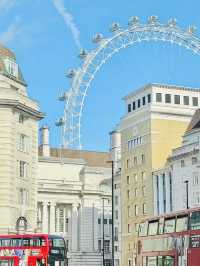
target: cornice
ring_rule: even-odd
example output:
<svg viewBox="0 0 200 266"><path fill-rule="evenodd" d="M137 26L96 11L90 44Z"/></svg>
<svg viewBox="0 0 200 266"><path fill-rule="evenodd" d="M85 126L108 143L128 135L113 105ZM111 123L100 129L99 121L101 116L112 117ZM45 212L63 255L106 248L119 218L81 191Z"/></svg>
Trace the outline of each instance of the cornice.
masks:
<svg viewBox="0 0 200 266"><path fill-rule="evenodd" d="M0 107L10 107L24 112L28 114L38 120L42 120L40 119L44 118L45 114L24 104L21 103L17 100L1 99L0 100Z"/></svg>

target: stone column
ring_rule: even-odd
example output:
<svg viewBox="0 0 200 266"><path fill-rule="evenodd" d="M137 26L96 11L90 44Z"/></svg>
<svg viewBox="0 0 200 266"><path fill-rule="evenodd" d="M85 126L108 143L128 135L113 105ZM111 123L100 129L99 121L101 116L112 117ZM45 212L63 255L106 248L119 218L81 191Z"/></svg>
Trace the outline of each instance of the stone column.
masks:
<svg viewBox="0 0 200 266"><path fill-rule="evenodd" d="M167 213L170 212L170 183L169 176L169 172L166 171L165 176L166 191L166 211Z"/></svg>
<svg viewBox="0 0 200 266"><path fill-rule="evenodd" d="M46 202L41 203L43 204L42 220L42 232L44 233L48 233L48 203Z"/></svg>
<svg viewBox="0 0 200 266"><path fill-rule="evenodd" d="M71 248L73 252L77 251L78 249L78 206L77 204L73 204L72 207L72 212L71 223L72 227L71 232L72 239Z"/></svg>
<svg viewBox="0 0 200 266"><path fill-rule="evenodd" d="M50 205L50 232L51 234L55 234L56 230L55 229L55 221L56 217L55 216L56 204L55 202L51 202Z"/></svg>
<svg viewBox="0 0 200 266"><path fill-rule="evenodd" d="M159 190L159 214L163 214L164 210L163 197L163 177L162 173L158 175L158 180L159 186L158 184Z"/></svg>

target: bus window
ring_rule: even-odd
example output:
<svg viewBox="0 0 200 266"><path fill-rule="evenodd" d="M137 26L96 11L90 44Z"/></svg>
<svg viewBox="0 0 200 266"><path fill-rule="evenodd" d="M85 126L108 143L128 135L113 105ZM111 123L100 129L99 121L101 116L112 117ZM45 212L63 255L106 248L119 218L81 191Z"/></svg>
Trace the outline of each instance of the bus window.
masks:
<svg viewBox="0 0 200 266"><path fill-rule="evenodd" d="M2 238L0 240L0 247L9 247L10 245L10 239Z"/></svg>
<svg viewBox="0 0 200 266"><path fill-rule="evenodd" d="M147 260L147 266L157 266L157 257L148 257Z"/></svg>
<svg viewBox="0 0 200 266"><path fill-rule="evenodd" d="M200 229L200 212L198 211L196 212L192 212L190 220L190 229L192 230L196 230Z"/></svg>
<svg viewBox="0 0 200 266"><path fill-rule="evenodd" d="M14 261L11 259L7 260L0 260L0 266L14 266Z"/></svg>
<svg viewBox="0 0 200 266"><path fill-rule="evenodd" d="M149 222L148 235L152 236L150 235L156 235L158 232L158 220L154 221L151 221Z"/></svg>
<svg viewBox="0 0 200 266"><path fill-rule="evenodd" d="M172 218L165 219L164 228L164 233L170 233L175 232L175 218L176 217Z"/></svg>
<svg viewBox="0 0 200 266"><path fill-rule="evenodd" d="M163 234L164 224L164 218L160 218L159 223L158 233L161 234Z"/></svg>
<svg viewBox="0 0 200 266"><path fill-rule="evenodd" d="M18 238L14 238L10 239L10 246L15 247L20 247L22 243L22 239Z"/></svg>
<svg viewBox="0 0 200 266"><path fill-rule="evenodd" d="M147 223L141 223L139 226L139 236L146 236L147 234Z"/></svg>
<svg viewBox="0 0 200 266"><path fill-rule="evenodd" d="M184 216L180 217L177 217L176 224L176 232L178 232L187 231L188 229L188 216Z"/></svg>

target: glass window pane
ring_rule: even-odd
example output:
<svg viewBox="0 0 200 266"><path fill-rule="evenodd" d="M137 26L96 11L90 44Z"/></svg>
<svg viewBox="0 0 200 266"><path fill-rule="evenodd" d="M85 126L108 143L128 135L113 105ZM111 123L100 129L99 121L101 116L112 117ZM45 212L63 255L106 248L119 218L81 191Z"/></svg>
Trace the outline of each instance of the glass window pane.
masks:
<svg viewBox="0 0 200 266"><path fill-rule="evenodd" d="M156 235L158 232L158 221L152 221L154 222L149 222L149 226L148 235Z"/></svg>
<svg viewBox="0 0 200 266"><path fill-rule="evenodd" d="M156 93L156 102L162 102L162 94L160 93Z"/></svg>
<svg viewBox="0 0 200 266"><path fill-rule="evenodd" d="M180 104L180 95L175 95L174 98L174 103L176 104Z"/></svg>
<svg viewBox="0 0 200 266"><path fill-rule="evenodd" d="M184 105L189 105L189 96L184 96Z"/></svg>
<svg viewBox="0 0 200 266"><path fill-rule="evenodd" d="M164 233L171 233L175 231L175 218L170 218L172 219L166 219L165 222L164 229Z"/></svg>
<svg viewBox="0 0 200 266"><path fill-rule="evenodd" d="M176 227L176 232L186 231L188 228L188 216L184 217L179 217L177 218Z"/></svg>
<svg viewBox="0 0 200 266"><path fill-rule="evenodd" d="M165 103L171 103L171 94L165 94Z"/></svg>
<svg viewBox="0 0 200 266"><path fill-rule="evenodd" d="M194 106L198 106L198 97L192 97L193 105Z"/></svg>
<svg viewBox="0 0 200 266"><path fill-rule="evenodd" d="M190 219L190 224L191 230L195 230L200 229L200 211L196 212L193 212Z"/></svg>
<svg viewBox="0 0 200 266"><path fill-rule="evenodd" d="M145 223L141 223L139 226L139 236L146 236L147 234L147 224Z"/></svg>
<svg viewBox="0 0 200 266"><path fill-rule="evenodd" d="M157 266L157 257L148 257L147 260L148 261L147 264L149 266Z"/></svg>

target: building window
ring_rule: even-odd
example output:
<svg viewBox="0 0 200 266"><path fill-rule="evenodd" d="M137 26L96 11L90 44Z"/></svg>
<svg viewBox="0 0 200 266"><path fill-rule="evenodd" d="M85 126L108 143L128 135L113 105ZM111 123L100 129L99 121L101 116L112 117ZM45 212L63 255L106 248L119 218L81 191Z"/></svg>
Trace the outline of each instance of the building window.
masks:
<svg viewBox="0 0 200 266"><path fill-rule="evenodd" d="M132 266L132 260L129 259L128 262L128 266Z"/></svg>
<svg viewBox="0 0 200 266"><path fill-rule="evenodd" d="M134 192L136 198L137 196L138 198L138 190L139 189L135 188L135 194Z"/></svg>
<svg viewBox="0 0 200 266"><path fill-rule="evenodd" d="M127 227L128 233L132 232L131 231L131 225L129 223Z"/></svg>
<svg viewBox="0 0 200 266"><path fill-rule="evenodd" d="M180 104L180 95L174 95L174 103L176 104Z"/></svg>
<svg viewBox="0 0 200 266"><path fill-rule="evenodd" d="M115 219L118 220L118 210L115 210Z"/></svg>
<svg viewBox="0 0 200 266"><path fill-rule="evenodd" d="M192 157L192 165L198 164L197 163L197 157Z"/></svg>
<svg viewBox="0 0 200 266"><path fill-rule="evenodd" d="M118 250L118 246L115 246L115 252L119 251ZM118 241L117 239L116 241ZM115 259L115 261L116 261L116 260Z"/></svg>
<svg viewBox="0 0 200 266"><path fill-rule="evenodd" d="M171 103L171 94L165 94L165 103Z"/></svg>
<svg viewBox="0 0 200 266"><path fill-rule="evenodd" d="M107 219L104 219L104 225L107 224Z"/></svg>
<svg viewBox="0 0 200 266"><path fill-rule="evenodd" d="M66 218L65 221L65 232L68 233L69 229L69 218Z"/></svg>
<svg viewBox="0 0 200 266"><path fill-rule="evenodd" d="M130 159L127 159L126 165L127 169L130 167Z"/></svg>
<svg viewBox="0 0 200 266"><path fill-rule="evenodd" d="M165 213L166 211L166 183L165 174L162 175L162 179L163 183L162 181L163 185L163 208Z"/></svg>
<svg viewBox="0 0 200 266"><path fill-rule="evenodd" d="M101 240L98 240L98 251L101 252L102 251L101 248Z"/></svg>
<svg viewBox="0 0 200 266"><path fill-rule="evenodd" d="M181 160L181 167L185 167L185 161L183 160Z"/></svg>
<svg viewBox="0 0 200 266"><path fill-rule="evenodd" d="M140 108L141 103L139 98L137 102L138 108Z"/></svg>
<svg viewBox="0 0 200 266"><path fill-rule="evenodd" d="M109 224L112 225L112 219L109 219Z"/></svg>
<svg viewBox="0 0 200 266"><path fill-rule="evenodd" d="M189 96L184 96L184 105L189 105Z"/></svg>
<svg viewBox="0 0 200 266"><path fill-rule="evenodd" d="M127 190L127 197L129 200L130 196L130 190Z"/></svg>
<svg viewBox="0 0 200 266"><path fill-rule="evenodd" d="M115 204L117 207L118 203L118 196L115 196Z"/></svg>
<svg viewBox="0 0 200 266"><path fill-rule="evenodd" d="M20 177L28 177L28 166L29 166L26 162L22 161L19 161L19 173Z"/></svg>
<svg viewBox="0 0 200 266"><path fill-rule="evenodd" d="M101 218L98 218L98 223L100 226L101 222Z"/></svg>
<svg viewBox="0 0 200 266"><path fill-rule="evenodd" d="M147 212L146 203L144 203L143 206L143 214L146 214Z"/></svg>
<svg viewBox="0 0 200 266"><path fill-rule="evenodd" d="M131 177L127 176L127 184L130 184L130 178Z"/></svg>
<svg viewBox="0 0 200 266"><path fill-rule="evenodd" d="M130 206L127 207L127 212L129 218L131 216L130 207Z"/></svg>
<svg viewBox="0 0 200 266"><path fill-rule="evenodd" d="M64 209L65 208L61 207L59 209L59 231L60 233L64 232Z"/></svg>
<svg viewBox="0 0 200 266"><path fill-rule="evenodd" d="M138 232L139 226L139 224L135 223L135 232Z"/></svg>
<svg viewBox="0 0 200 266"><path fill-rule="evenodd" d="M144 163L145 163L145 155L143 153L141 156L141 162Z"/></svg>
<svg viewBox="0 0 200 266"><path fill-rule="evenodd" d="M19 151L28 153L29 151L29 137L27 137L27 136L23 134L19 134L19 140L18 149Z"/></svg>
<svg viewBox="0 0 200 266"><path fill-rule="evenodd" d="M143 105L147 104L146 103L146 99L145 96L143 97L142 98Z"/></svg>
<svg viewBox="0 0 200 266"><path fill-rule="evenodd" d="M143 171L142 174L142 180L145 181L146 177L146 172Z"/></svg>
<svg viewBox="0 0 200 266"><path fill-rule="evenodd" d="M132 104L132 109L135 110L136 108L136 103L134 101Z"/></svg>
<svg viewBox="0 0 200 266"><path fill-rule="evenodd" d="M135 216L138 216L138 205L135 205L134 209L135 207Z"/></svg>
<svg viewBox="0 0 200 266"><path fill-rule="evenodd" d="M24 122L24 115L23 114L19 114L19 123L23 124Z"/></svg>
<svg viewBox="0 0 200 266"><path fill-rule="evenodd" d="M193 106L198 106L198 97L192 97L192 100Z"/></svg>
<svg viewBox="0 0 200 266"><path fill-rule="evenodd" d="M110 240L104 240L104 251L105 253L109 253L110 251Z"/></svg>
<svg viewBox="0 0 200 266"><path fill-rule="evenodd" d="M162 102L162 94L160 93L156 93L156 102Z"/></svg>
<svg viewBox="0 0 200 266"><path fill-rule="evenodd" d="M193 179L193 185L198 185L199 184L199 180L198 176L194 176Z"/></svg>
<svg viewBox="0 0 200 266"><path fill-rule="evenodd" d="M118 241L118 228L116 226L114 230L115 231L114 234L114 240L117 241Z"/></svg>
<svg viewBox="0 0 200 266"><path fill-rule="evenodd" d="M148 103L152 102L151 101L151 94L148 94L147 97Z"/></svg>
<svg viewBox="0 0 200 266"><path fill-rule="evenodd" d="M128 112L131 112L131 104L128 104Z"/></svg>
<svg viewBox="0 0 200 266"><path fill-rule="evenodd" d="M134 165L137 165L137 157L135 155L134 160Z"/></svg>

